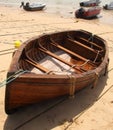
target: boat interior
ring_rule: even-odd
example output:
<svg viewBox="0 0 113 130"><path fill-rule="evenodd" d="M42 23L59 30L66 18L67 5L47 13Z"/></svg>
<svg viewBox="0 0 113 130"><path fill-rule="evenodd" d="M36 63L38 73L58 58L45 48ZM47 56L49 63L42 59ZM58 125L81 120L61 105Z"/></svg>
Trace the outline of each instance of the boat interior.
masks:
<svg viewBox="0 0 113 130"><path fill-rule="evenodd" d="M76 31L68 31L51 34L46 35L46 34L40 37L36 38L32 40L27 44L23 50L19 59L19 69L28 70L34 73L41 74L71 74L73 73L78 74L93 70L99 66L103 60L103 58L105 55L105 46L104 41L97 36L85 31L78 30Z"/></svg>

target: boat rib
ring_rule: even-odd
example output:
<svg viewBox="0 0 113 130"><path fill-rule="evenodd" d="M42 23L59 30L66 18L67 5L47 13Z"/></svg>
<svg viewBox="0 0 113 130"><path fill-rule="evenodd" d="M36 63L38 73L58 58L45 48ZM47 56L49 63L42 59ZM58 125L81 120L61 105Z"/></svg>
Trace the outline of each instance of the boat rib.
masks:
<svg viewBox="0 0 113 130"><path fill-rule="evenodd" d="M57 43L55 42L51 39L52 43L51 44L60 49L68 53L69 54L70 54L84 61L85 62L89 63L90 64L95 67L96 67L95 63L94 63L88 59L85 58L77 54L76 53L69 50L61 46Z"/></svg>

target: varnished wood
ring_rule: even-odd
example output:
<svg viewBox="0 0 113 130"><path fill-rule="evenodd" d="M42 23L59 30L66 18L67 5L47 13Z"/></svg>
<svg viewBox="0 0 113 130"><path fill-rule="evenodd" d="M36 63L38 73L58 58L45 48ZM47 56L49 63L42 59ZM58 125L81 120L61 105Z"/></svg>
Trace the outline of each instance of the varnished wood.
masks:
<svg viewBox="0 0 113 130"><path fill-rule="evenodd" d="M69 95L73 96L75 92L76 92L87 86L91 85L95 86L98 80L101 76L106 74L107 68L109 62L108 57L108 49L107 44L105 40L97 36L93 35L94 41L88 41L92 34L90 32L83 30L70 30L48 34L44 34L30 39L20 46L21 47L17 50L12 58L11 64L8 71L7 76L8 79L15 79L12 81L8 81L6 86L5 99L5 112L8 114L12 114L16 109L32 104L62 96ZM23 70L24 73L16 75L19 70ZM90 47L91 43L94 47Z"/></svg>
<svg viewBox="0 0 113 130"><path fill-rule="evenodd" d="M72 43L75 44L81 45L80 46L85 48L86 49L90 51L93 51L91 52L97 54L97 52L93 49L92 48L80 43L80 42L73 40L68 38L67 40ZM100 54L99 53L99 55L100 55Z"/></svg>
<svg viewBox="0 0 113 130"><path fill-rule="evenodd" d="M47 54L48 55L49 55L58 60L64 63L65 64L66 64L75 69L81 72L83 72L83 70L80 70L82 69L75 67L77 66L73 64L69 62L68 62L65 60L61 58L53 53L52 53L49 51L45 49L39 48L38 47L39 50Z"/></svg>
<svg viewBox="0 0 113 130"><path fill-rule="evenodd" d="M96 67L96 64L91 61L90 60L83 57L77 54L76 53L69 50L61 46L57 43L53 41L52 42L51 44L64 51L67 53L80 59L83 60L83 61L88 63L95 67Z"/></svg>
<svg viewBox="0 0 113 130"><path fill-rule="evenodd" d="M90 39L88 40L81 37L78 38L88 43L90 43L90 45L98 48L102 51L103 51L103 48L100 46L96 44L91 40Z"/></svg>
<svg viewBox="0 0 113 130"><path fill-rule="evenodd" d="M87 43L91 48L94 47L92 48L97 48L97 50L101 51L105 51L102 49L104 49L101 45L100 47L100 43L99 46L96 42L95 44L95 38L93 37L96 37L91 34L91 36L87 38L80 36L82 35L77 35L77 33L74 37L72 33L72 36L69 32L68 37L71 39L76 40L80 42L81 42L86 45L85 43ZM87 35L87 32L86 33Z"/></svg>
<svg viewBox="0 0 113 130"><path fill-rule="evenodd" d="M24 60L32 65L45 73L49 73L50 71L44 67L34 61L31 61L27 59Z"/></svg>

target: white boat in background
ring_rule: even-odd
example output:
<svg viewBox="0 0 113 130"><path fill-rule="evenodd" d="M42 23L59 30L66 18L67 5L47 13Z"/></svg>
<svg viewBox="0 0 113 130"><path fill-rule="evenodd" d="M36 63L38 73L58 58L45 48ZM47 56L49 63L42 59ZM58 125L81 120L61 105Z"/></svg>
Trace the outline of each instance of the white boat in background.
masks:
<svg viewBox="0 0 113 130"><path fill-rule="evenodd" d="M24 10L29 11L38 11L43 10L43 9L46 5L47 4L37 3L30 4L28 1L25 5L24 2L21 2L20 8L21 7L23 7Z"/></svg>
<svg viewBox="0 0 113 130"><path fill-rule="evenodd" d="M109 10L113 10L113 2L110 2L110 4L105 4L107 5L103 6L104 9Z"/></svg>

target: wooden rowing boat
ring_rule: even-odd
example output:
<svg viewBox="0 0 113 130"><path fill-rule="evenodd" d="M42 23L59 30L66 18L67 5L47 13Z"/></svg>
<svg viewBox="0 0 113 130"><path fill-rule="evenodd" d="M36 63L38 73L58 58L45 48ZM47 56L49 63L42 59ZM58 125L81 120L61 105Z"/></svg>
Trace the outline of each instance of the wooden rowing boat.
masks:
<svg viewBox="0 0 113 130"><path fill-rule="evenodd" d="M7 74L7 81L5 99L5 110L7 114L11 114L18 108L27 105L40 102L42 101L51 99L65 95L73 96L75 92L85 87L90 85L95 86L97 81L100 76L105 74L107 69L108 63L108 48L105 40L104 40L98 36L84 30L69 30L71 31L66 31L49 34L45 34L32 38L21 45L19 49L15 53L12 60L9 70Z"/></svg>
<svg viewBox="0 0 113 130"><path fill-rule="evenodd" d="M21 2L20 8L21 7L23 7L24 10L29 11L38 11L43 10L43 8L47 5L45 4L39 3L35 4L37 3L30 4L28 1L25 5L24 2Z"/></svg>

